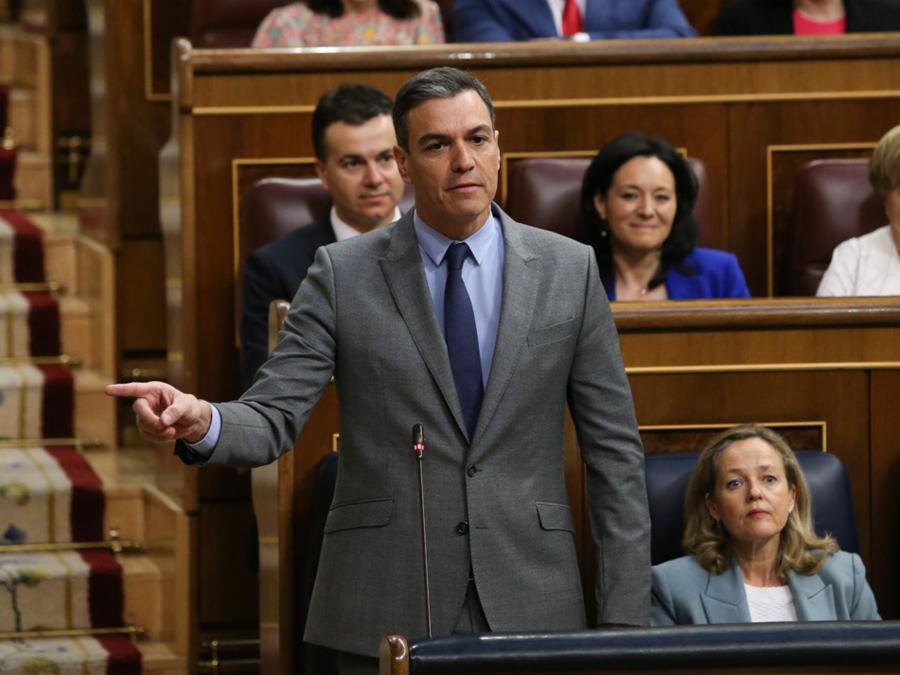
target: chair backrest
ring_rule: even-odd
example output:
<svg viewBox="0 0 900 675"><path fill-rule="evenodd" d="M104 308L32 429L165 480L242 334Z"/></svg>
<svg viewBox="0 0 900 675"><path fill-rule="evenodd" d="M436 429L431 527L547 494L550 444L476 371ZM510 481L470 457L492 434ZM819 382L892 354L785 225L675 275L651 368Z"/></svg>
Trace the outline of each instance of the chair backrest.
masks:
<svg viewBox="0 0 900 675"><path fill-rule="evenodd" d="M259 180L249 188L241 199L240 214L240 228L241 258L257 248L309 223L325 218L332 206L330 194L323 188L318 178L292 178L268 177ZM414 192L408 184L400 202L400 209L405 212L414 205Z"/></svg>
<svg viewBox="0 0 900 675"><path fill-rule="evenodd" d="M683 531L683 500L688 481L698 458L698 453L661 453L646 455L646 478L651 520L651 558L654 565L684 555L681 546ZM796 452L811 492L816 531L821 534L827 532L836 538L843 551L859 552L858 539L848 476L841 460L833 454L814 450Z"/></svg>
<svg viewBox="0 0 900 675"><path fill-rule="evenodd" d="M547 157L516 160L507 164L507 190L505 208L512 218L528 224L579 239L580 197L582 180L592 158L586 157L555 158ZM722 246L719 201L703 161L697 158L687 158L688 162L698 180L699 192L694 211L700 227L700 240L703 245Z"/></svg>
<svg viewBox="0 0 900 675"><path fill-rule="evenodd" d="M196 48L226 48L249 47L258 26L272 9L289 4L293 0L194 0L191 24L191 41Z"/></svg>
<svg viewBox="0 0 900 675"><path fill-rule="evenodd" d="M834 248L843 241L872 231L885 224L886 220L881 200L868 181L868 159L824 159L813 161L804 166L795 177L794 194L794 214L792 231L788 238L787 266L788 292L793 295L806 296L815 294L822 277L830 262Z"/></svg>

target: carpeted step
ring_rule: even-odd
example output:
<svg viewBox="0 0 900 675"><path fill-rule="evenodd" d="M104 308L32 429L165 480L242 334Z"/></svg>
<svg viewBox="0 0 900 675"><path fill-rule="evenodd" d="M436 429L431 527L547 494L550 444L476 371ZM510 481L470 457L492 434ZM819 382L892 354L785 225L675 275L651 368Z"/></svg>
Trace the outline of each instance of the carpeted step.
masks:
<svg viewBox="0 0 900 675"><path fill-rule="evenodd" d="M142 653L129 637L115 635L94 638L88 637L59 639L45 638L0 642L0 672L18 675L34 675L41 673L60 675L139 675L142 671Z"/></svg>
<svg viewBox="0 0 900 675"><path fill-rule="evenodd" d="M0 447L0 544L16 544L93 542L105 540L104 524L105 497L101 480L81 454L74 447Z"/></svg>
<svg viewBox="0 0 900 675"><path fill-rule="evenodd" d="M0 357L57 356L61 353L60 337L61 333L61 309L58 300L52 293L40 291L9 291L0 293Z"/></svg>
<svg viewBox="0 0 900 675"><path fill-rule="evenodd" d="M59 365L33 365L26 363L0 366L0 437L10 439L69 438L74 435L73 413L75 404L75 377L69 368Z"/></svg>
<svg viewBox="0 0 900 675"><path fill-rule="evenodd" d="M62 630L118 627L122 625L123 595L122 566L110 551L89 550L75 552L3 554L0 558L0 600L6 606L0 614L0 632L16 632L42 630Z"/></svg>
<svg viewBox="0 0 900 675"><path fill-rule="evenodd" d="M32 283L45 281L43 231L24 214L12 209L0 209L0 283Z"/></svg>

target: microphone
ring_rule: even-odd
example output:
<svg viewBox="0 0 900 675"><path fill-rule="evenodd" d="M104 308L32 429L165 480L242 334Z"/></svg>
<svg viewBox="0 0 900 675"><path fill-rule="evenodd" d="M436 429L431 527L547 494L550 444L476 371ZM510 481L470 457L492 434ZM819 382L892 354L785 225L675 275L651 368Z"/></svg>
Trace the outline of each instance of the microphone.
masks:
<svg viewBox="0 0 900 675"><path fill-rule="evenodd" d="M426 448L423 425L415 424L412 428L412 448L417 462L419 493L422 548L424 579L425 602L427 633L427 638L432 639L432 614L428 565L425 501L422 457Z"/></svg>

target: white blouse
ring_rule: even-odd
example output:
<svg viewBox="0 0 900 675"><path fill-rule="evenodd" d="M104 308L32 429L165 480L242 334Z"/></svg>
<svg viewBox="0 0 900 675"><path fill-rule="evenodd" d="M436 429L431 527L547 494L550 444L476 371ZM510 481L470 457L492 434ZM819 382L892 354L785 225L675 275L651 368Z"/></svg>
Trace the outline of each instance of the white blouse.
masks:
<svg viewBox="0 0 900 675"><path fill-rule="evenodd" d="M745 583L744 587L747 598L750 615L752 622L794 622L798 620L791 591L789 586L767 587L752 586Z"/></svg>
<svg viewBox="0 0 900 675"><path fill-rule="evenodd" d="M852 238L843 242L835 248L830 265L824 275L817 291L817 296L877 296L900 295L900 256L888 225L860 237Z"/></svg>

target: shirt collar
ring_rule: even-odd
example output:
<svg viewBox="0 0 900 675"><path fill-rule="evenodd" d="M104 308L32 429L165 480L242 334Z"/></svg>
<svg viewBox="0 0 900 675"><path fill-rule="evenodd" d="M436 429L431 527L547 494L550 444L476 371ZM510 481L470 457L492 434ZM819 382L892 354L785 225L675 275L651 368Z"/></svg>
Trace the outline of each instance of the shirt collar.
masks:
<svg viewBox="0 0 900 675"><path fill-rule="evenodd" d="M440 266L451 244L456 243L457 240L450 239L430 226L421 219L416 210L413 215L415 232L420 246L436 267ZM469 247L476 264L481 265L489 250L500 234L499 224L492 211L483 226L464 241Z"/></svg>
<svg viewBox="0 0 900 675"><path fill-rule="evenodd" d="M349 239L362 233L337 215L336 207L332 206L330 212L330 219L332 227L335 233L335 237L338 242ZM399 208L395 206L394 215L391 222L398 220L402 215Z"/></svg>

